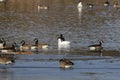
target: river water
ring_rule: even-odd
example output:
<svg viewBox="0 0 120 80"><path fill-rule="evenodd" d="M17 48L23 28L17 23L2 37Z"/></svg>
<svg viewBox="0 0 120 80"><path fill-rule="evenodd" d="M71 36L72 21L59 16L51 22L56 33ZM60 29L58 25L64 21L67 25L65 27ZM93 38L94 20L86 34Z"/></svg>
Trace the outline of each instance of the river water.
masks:
<svg viewBox="0 0 120 80"><path fill-rule="evenodd" d="M50 49L47 51L43 51L37 52L40 54L24 55L16 55L17 59L15 64L13 65L6 65L8 66L1 65L0 74L0 80L38 80L42 79L43 80L76 80L119 80L120 70L119 66L120 66L119 52L120 46L120 37L119 39L120 31L120 9L114 8L112 5L108 7L104 7L102 4L102 0L100 4L96 3L94 7L90 9L87 5L87 1L83 1L83 8L77 8L78 2L77 0L69 0L71 1L65 0L30 0L30 2L25 1L21 0L9 0L5 3L1 2L0 5L0 36L4 38L7 42L7 44L11 44L11 43L15 42L19 44L22 40L25 40L27 44L33 44L33 40L34 38L38 38L40 43L47 43L50 45ZM71 50L67 52L68 51L60 51L62 52L57 51L57 38L59 34L63 34L65 36L66 40L71 41ZM65 58L63 57L72 59L75 64L72 69L62 70L60 69L58 63L58 59ZM91 44L97 43L99 39L104 41L103 45L104 49L105 52L101 53L92 53L88 51L88 46ZM45 6L49 9L38 9L38 3L41 7ZM4 69L2 68L5 67Z"/></svg>

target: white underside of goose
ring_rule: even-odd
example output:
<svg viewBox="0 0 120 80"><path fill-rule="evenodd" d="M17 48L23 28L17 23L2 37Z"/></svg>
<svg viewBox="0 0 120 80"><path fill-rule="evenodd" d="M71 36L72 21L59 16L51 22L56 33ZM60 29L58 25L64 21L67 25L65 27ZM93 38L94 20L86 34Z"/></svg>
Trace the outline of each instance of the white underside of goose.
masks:
<svg viewBox="0 0 120 80"><path fill-rule="evenodd" d="M70 47L70 41L61 41L61 39L58 39L58 48L60 49L64 48L62 49L66 48L64 49L69 49Z"/></svg>
<svg viewBox="0 0 120 80"><path fill-rule="evenodd" d="M3 44L0 44L0 48L3 48Z"/></svg>
<svg viewBox="0 0 120 80"><path fill-rule="evenodd" d="M71 65L65 65L65 68L71 68Z"/></svg>
<svg viewBox="0 0 120 80"><path fill-rule="evenodd" d="M90 50L96 50L96 48L94 47L89 47Z"/></svg>

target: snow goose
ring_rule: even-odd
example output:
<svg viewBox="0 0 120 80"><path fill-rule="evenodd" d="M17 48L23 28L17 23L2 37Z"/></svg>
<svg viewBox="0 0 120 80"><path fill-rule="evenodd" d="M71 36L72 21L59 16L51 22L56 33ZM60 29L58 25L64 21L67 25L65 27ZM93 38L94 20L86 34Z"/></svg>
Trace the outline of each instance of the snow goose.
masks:
<svg viewBox="0 0 120 80"><path fill-rule="evenodd" d="M66 41L63 35L64 34L60 34L60 36L58 38L58 49L69 49L70 48L70 44L71 42L70 41Z"/></svg>

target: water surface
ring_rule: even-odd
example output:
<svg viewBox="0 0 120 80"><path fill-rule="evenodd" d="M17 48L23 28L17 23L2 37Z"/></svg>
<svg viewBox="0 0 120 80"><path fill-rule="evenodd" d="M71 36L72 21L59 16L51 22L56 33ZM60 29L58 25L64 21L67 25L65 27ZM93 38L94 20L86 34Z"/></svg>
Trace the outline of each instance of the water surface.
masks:
<svg viewBox="0 0 120 80"><path fill-rule="evenodd" d="M50 44L50 49L47 51L41 51L37 53L39 54L27 55L17 55L16 63L11 65L0 65L0 79L3 80L41 80L39 79L46 80L101 80L119 80L119 76L120 74L119 70L120 62L119 56L120 40L119 36L120 34L120 17L119 12L120 14L120 9L113 8L112 6L106 8L106 7L102 6L102 0L100 4L99 5L96 1L95 7L91 8L88 8L86 0L82 3L84 4L82 9L78 9L77 7L78 1L70 0L72 1L62 0L47 0L43 1L39 0L30 0L31 4L26 1L20 2L19 0L13 1L15 0L9 0L6 4L2 3L0 3L1 8L0 9L0 36L4 38L7 42L7 44L11 44L11 43L15 42L19 44L21 40L25 40L27 44L33 44L33 40L34 38L38 38L40 43L46 43ZM66 39L67 40L71 41L72 45L70 46L72 47L70 51L60 51L60 53L57 49L57 38L59 34L64 34L64 35ZM91 44L97 43L98 40L102 40L104 41L103 45L104 49L103 53L89 52L87 46ZM58 61L62 58L67 58L72 60L75 64L72 69L60 69L59 66ZM49 8L46 10L38 10L37 5L38 4L42 4L42 6L46 6Z"/></svg>

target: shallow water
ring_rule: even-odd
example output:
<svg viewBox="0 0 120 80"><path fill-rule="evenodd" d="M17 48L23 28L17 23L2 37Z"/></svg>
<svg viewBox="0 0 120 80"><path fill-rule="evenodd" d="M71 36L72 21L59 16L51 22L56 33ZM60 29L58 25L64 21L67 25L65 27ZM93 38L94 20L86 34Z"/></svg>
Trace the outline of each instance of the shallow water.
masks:
<svg viewBox="0 0 120 80"><path fill-rule="evenodd" d="M119 50L120 46L119 36L120 34L120 23L120 17L119 12L120 14L120 9L113 8L112 6L108 7L107 8L101 5L90 8L87 7L86 2L83 3L84 5L82 10L77 8L77 1L71 0L70 2L66 0L67 1L61 0L51 0L53 1L48 0L44 1L32 0L33 2L31 4L27 4L29 3L25 1L24 5L22 2L9 0L6 4L0 3L0 36L4 38L7 42L7 44L12 44L10 43L17 42L18 44L22 41L20 40L25 40L27 44L33 44L33 40L34 38L38 38L40 43L46 43L50 44L50 47L48 51L41 51L37 53L39 54L25 55L16 55L16 62L15 64L7 65L0 65L0 80L38 80L42 79L43 80L119 80L120 70L119 65L120 67L120 58L119 60L120 54ZM59 34L64 34L65 38L70 41L72 43L70 51L58 51L57 48L57 38ZM97 41L102 39L104 42L103 44L104 50L102 53L90 52L89 53L88 48L87 46L91 44L97 43ZM75 64L72 69L60 69L59 67L58 60L62 58L67 58L72 60ZM38 10L36 4L38 3L43 4L48 6L48 10Z"/></svg>

